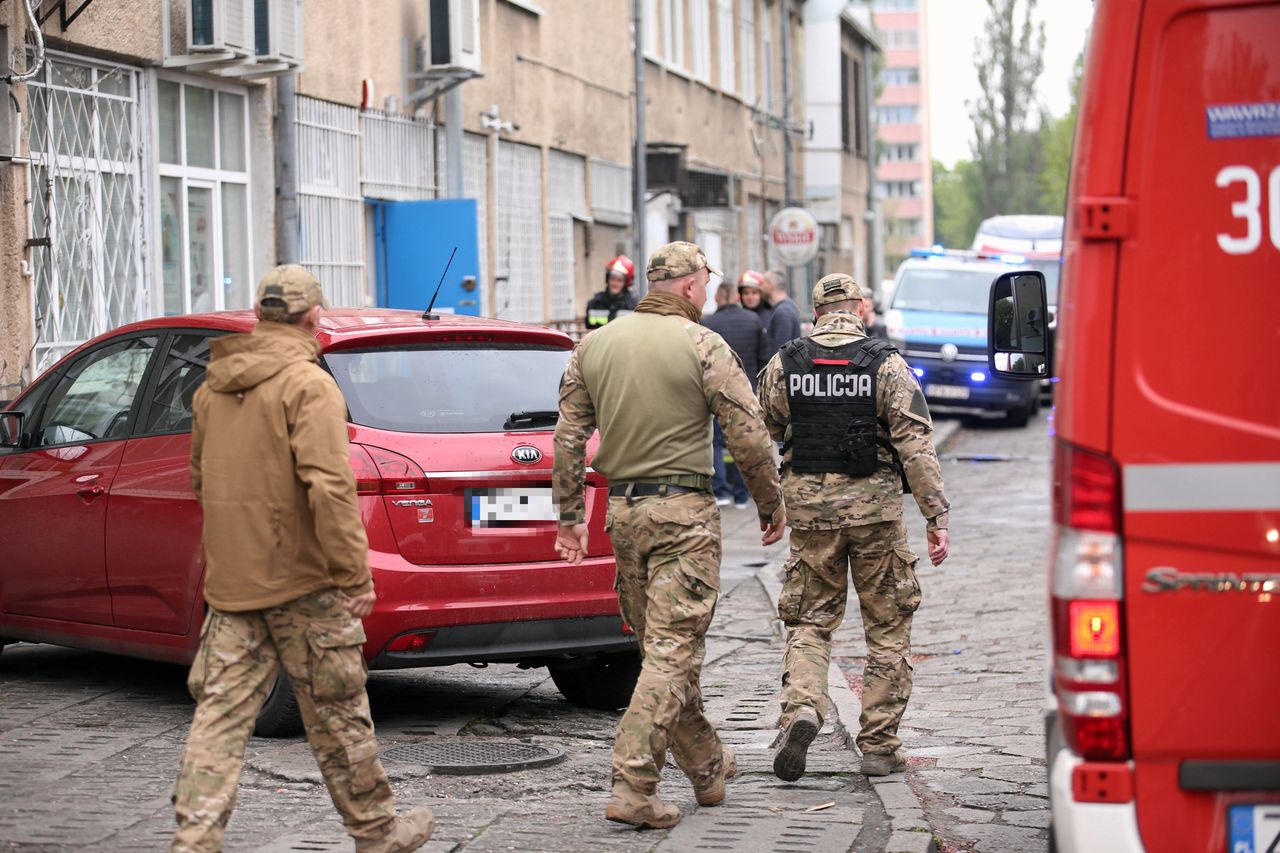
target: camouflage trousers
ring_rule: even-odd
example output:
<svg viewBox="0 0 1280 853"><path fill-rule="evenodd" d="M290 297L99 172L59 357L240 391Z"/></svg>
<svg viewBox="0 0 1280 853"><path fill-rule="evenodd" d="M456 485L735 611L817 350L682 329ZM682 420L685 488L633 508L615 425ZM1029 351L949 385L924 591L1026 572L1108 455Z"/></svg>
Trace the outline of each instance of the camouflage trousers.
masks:
<svg viewBox="0 0 1280 853"><path fill-rule="evenodd" d="M792 530L791 553L778 606L779 615L788 629L781 694L783 725L804 708L821 715L827 688L832 635L844 618L850 574L859 600L869 657L863 675L861 729L856 742L863 754L891 754L902 744L896 733L911 693L913 668L909 660L912 617L922 598L914 568L917 558L909 548L904 524L901 520L826 530Z"/></svg>
<svg viewBox="0 0 1280 853"><path fill-rule="evenodd" d="M696 784L708 783L722 771L723 756L719 737L705 715L700 679L707 632L718 596L721 550L720 513L711 494L686 493L677 495L629 500L618 497L609 499L609 527L617 563L617 589L622 616L636 632L643 654L642 669L629 705L619 726L614 748L612 778L648 795L656 790L669 748L682 771Z"/></svg>
<svg viewBox="0 0 1280 853"><path fill-rule="evenodd" d="M361 622L346 613L338 590L324 590L266 610L233 613L210 610L203 625L201 642L188 677L188 687L197 704L173 797L178 825L172 846L174 853L221 851L225 827L234 807L244 751L257 717L282 665L290 678L311 747L333 800L351 837L377 839L389 829L395 813L392 792L380 762L365 689L366 667L361 649L365 636Z"/></svg>

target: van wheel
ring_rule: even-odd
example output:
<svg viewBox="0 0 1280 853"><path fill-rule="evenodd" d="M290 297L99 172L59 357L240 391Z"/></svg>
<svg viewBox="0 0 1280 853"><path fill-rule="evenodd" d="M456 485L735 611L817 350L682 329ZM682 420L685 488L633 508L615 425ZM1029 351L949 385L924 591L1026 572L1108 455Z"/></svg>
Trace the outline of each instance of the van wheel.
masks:
<svg viewBox="0 0 1280 853"><path fill-rule="evenodd" d="M282 666L274 684L258 715L253 733L258 737L277 738L292 737L304 732L304 726L297 701L289 679Z"/></svg>
<svg viewBox="0 0 1280 853"><path fill-rule="evenodd" d="M579 707L595 710L615 710L628 705L641 669L641 658L635 651L600 656L583 661L574 661L548 666L552 679L566 700Z"/></svg>

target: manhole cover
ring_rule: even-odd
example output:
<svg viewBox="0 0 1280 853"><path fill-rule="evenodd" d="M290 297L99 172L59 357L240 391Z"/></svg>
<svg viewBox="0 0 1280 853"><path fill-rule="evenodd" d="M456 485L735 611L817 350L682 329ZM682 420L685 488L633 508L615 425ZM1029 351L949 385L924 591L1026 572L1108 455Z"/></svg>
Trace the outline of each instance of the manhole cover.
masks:
<svg viewBox="0 0 1280 853"><path fill-rule="evenodd" d="M436 774L464 775L506 772L551 765L563 761L565 753L557 748L514 741L490 740L474 738L441 738L425 742L388 748L381 754L386 760L416 764Z"/></svg>

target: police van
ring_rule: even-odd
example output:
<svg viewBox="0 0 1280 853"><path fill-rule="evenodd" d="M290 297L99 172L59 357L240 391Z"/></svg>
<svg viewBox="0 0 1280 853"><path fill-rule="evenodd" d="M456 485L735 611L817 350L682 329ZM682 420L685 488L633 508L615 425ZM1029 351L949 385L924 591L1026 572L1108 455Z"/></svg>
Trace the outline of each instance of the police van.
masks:
<svg viewBox="0 0 1280 853"><path fill-rule="evenodd" d="M1070 184L1056 347L1027 322L1047 309L1046 285L1034 271L998 276L989 299L990 371L1034 380L1056 372L1052 546L1049 551L1052 649L1047 741L1054 844L1059 851L1192 851L1250 853L1280 849L1280 350L1280 1L1098 0L1088 51ZM1200 312L1210 292L1230 327L1218 328Z"/></svg>
<svg viewBox="0 0 1280 853"><path fill-rule="evenodd" d="M1011 269L1026 268L1026 259L1020 255L976 253L935 247L915 250L899 267L885 320L887 336L917 376L932 412L1003 416L1012 426L1025 426L1039 408L1038 390L1024 382L995 378L987 369L986 341L987 327L987 291L993 277Z"/></svg>

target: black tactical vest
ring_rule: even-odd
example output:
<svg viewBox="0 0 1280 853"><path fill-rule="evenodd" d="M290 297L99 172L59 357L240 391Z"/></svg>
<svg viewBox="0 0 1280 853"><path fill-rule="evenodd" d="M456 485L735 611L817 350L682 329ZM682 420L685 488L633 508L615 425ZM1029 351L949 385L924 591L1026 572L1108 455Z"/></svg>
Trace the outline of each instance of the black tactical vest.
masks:
<svg viewBox="0 0 1280 853"><path fill-rule="evenodd" d="M884 340L868 338L835 348L824 347L806 336L792 341L781 348L791 420L791 470L798 474L838 473L862 478L875 472L878 464L876 452L878 441L876 403L876 374L883 361L897 349Z"/></svg>

